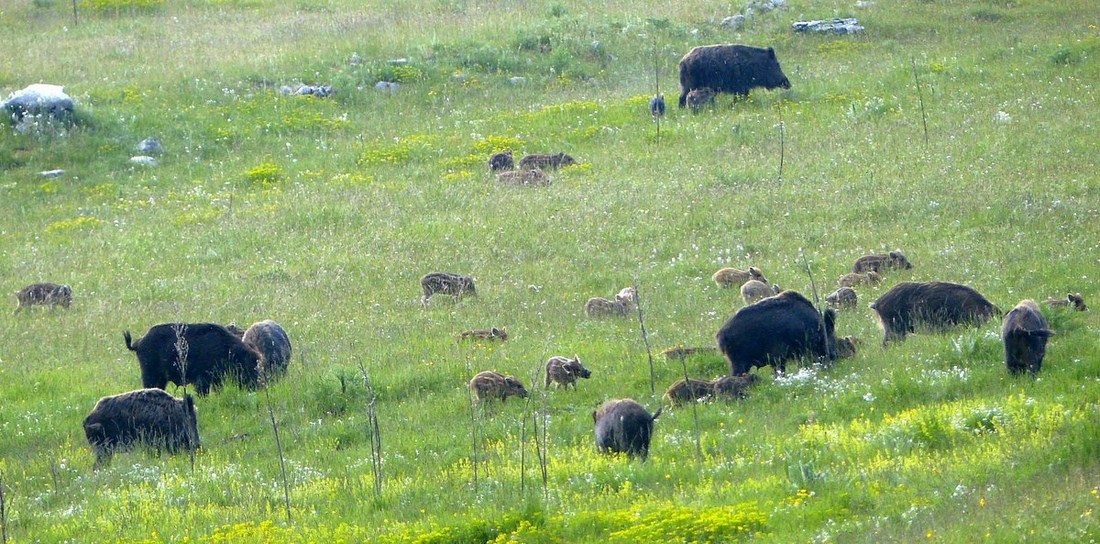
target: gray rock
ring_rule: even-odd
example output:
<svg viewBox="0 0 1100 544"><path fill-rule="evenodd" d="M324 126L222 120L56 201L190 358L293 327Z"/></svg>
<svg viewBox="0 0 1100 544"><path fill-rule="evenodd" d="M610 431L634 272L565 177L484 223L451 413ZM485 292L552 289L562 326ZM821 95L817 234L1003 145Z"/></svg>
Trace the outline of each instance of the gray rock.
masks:
<svg viewBox="0 0 1100 544"><path fill-rule="evenodd" d="M526 82L526 78L521 76L514 76L509 79L509 83L513 85L520 85L525 83Z"/></svg>
<svg viewBox="0 0 1100 544"><path fill-rule="evenodd" d="M152 167L158 165L158 162L156 158L149 156L140 155L138 156L134 156L130 158L130 162L137 165Z"/></svg>
<svg viewBox="0 0 1100 544"><path fill-rule="evenodd" d="M156 138L146 138L139 143L136 147L137 151L145 155L162 155L165 151L163 145Z"/></svg>
<svg viewBox="0 0 1100 544"><path fill-rule="evenodd" d="M721 22L721 26L729 28L733 30L739 30L743 27L745 20L745 16L739 14L724 18Z"/></svg>
<svg viewBox="0 0 1100 544"><path fill-rule="evenodd" d="M57 178L65 174L67 172L62 169L54 169L56 170L51 170L39 172L38 175L40 177L50 179Z"/></svg>
<svg viewBox="0 0 1100 544"><path fill-rule="evenodd" d="M392 93L397 92L401 87L399 83L393 82L384 81L380 81L375 84L375 89L379 91L387 92Z"/></svg>
<svg viewBox="0 0 1100 544"><path fill-rule="evenodd" d="M864 29L855 18L838 18L836 19L796 22L792 24L794 31L845 34L863 33Z"/></svg>
<svg viewBox="0 0 1100 544"><path fill-rule="evenodd" d="M74 108L74 101L63 90L62 86L47 84L32 84L21 90L11 93L6 101L0 103L0 107L7 110L13 122L18 123L26 116L48 116L60 121L70 121Z"/></svg>

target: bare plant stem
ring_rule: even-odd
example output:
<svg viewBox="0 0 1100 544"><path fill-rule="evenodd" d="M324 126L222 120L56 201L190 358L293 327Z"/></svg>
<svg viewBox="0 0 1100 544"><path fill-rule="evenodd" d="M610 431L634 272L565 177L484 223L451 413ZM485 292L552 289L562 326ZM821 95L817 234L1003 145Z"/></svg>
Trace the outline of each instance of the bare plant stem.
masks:
<svg viewBox="0 0 1100 544"><path fill-rule="evenodd" d="M7 501L4 484L3 473L0 471L0 544L7 544L8 540L7 527Z"/></svg>
<svg viewBox="0 0 1100 544"><path fill-rule="evenodd" d="M778 182L782 184L785 158L785 123L783 119L783 109L781 104L777 107L779 114L779 124L780 148L780 157L778 175Z"/></svg>
<svg viewBox="0 0 1100 544"><path fill-rule="evenodd" d="M648 334L645 325L644 316L637 279L633 283L634 294L637 312L642 337L646 350L648 358L650 374L651 397L656 396L655 373L654 361L650 344L648 338Z"/></svg>
<svg viewBox="0 0 1100 544"><path fill-rule="evenodd" d="M912 70L918 96L918 101L921 113L923 132L924 140L924 144L927 148L929 137L927 123L926 113L921 86L918 76L917 69L914 57L911 57Z"/></svg>
<svg viewBox="0 0 1100 544"><path fill-rule="evenodd" d="M381 496L383 480L382 465L382 450L380 428L377 415L376 403L377 397L364 363L360 359L359 366L367 393L370 399L368 403L368 424L370 433L371 457L374 479L374 490L376 498Z"/></svg>
<svg viewBox="0 0 1100 544"><path fill-rule="evenodd" d="M815 308L818 308L818 312L821 313L820 306L820 298L812 272L803 248L800 248L800 253L805 271L810 280L814 303ZM824 319L824 315L822 313L821 327L822 338L825 343L823 347L823 352L828 353L828 343L827 332Z"/></svg>
<svg viewBox="0 0 1100 544"><path fill-rule="evenodd" d="M696 453L697 461L702 464L703 458L703 454L701 446L701 433L697 407L698 402L692 402L692 407L695 435ZM681 364L685 381L689 388L694 391L690 384L688 372L686 364L686 356L683 350L680 350L679 357Z"/></svg>
<svg viewBox="0 0 1100 544"><path fill-rule="evenodd" d="M525 400L524 408L522 413L521 428L520 453L520 459L521 465L520 469L521 481L521 496L525 491L526 469L525 467L526 455L526 441L527 423L529 417L534 417L531 411L531 403L532 395L528 395ZM538 387L538 378L543 365L537 364L533 372L531 383L533 389ZM536 434L536 445L538 444Z"/></svg>
<svg viewBox="0 0 1100 544"><path fill-rule="evenodd" d="M659 59L655 46L654 55L655 81L655 86L656 92L655 96L660 97ZM662 115L656 115L656 137L655 141L659 146L660 140L660 128Z"/></svg>
<svg viewBox="0 0 1100 544"><path fill-rule="evenodd" d="M286 465L277 422L275 417L269 389L266 382L266 368L263 360L261 359L259 371L260 387L263 389L268 413L274 434L280 466L286 516L288 524L292 523L288 480L286 470Z"/></svg>

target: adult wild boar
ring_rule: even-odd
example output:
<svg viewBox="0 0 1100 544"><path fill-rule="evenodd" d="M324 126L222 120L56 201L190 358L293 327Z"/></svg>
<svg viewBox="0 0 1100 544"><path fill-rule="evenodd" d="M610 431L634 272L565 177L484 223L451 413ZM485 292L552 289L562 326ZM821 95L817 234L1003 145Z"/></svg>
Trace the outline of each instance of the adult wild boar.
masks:
<svg viewBox="0 0 1100 544"><path fill-rule="evenodd" d="M1026 371L1033 376L1040 371L1048 339L1054 332L1050 330L1036 303L1029 299L1022 301L1003 318L1002 337L1005 350L1005 360L1008 371L1014 376Z"/></svg>
<svg viewBox="0 0 1100 544"><path fill-rule="evenodd" d="M226 376L230 376L244 387L254 388L260 385L258 368L262 355L221 325L210 323L166 323L153 326L140 340L132 341L129 330L124 332L124 338L128 349L135 352L139 362L144 387L164 389L169 381L178 385L193 384L198 395L206 396L212 388L219 388ZM181 352L187 353L183 363L185 370L180 368Z"/></svg>
<svg viewBox="0 0 1100 544"><path fill-rule="evenodd" d="M686 106L688 93L696 89L709 88L718 93L730 93L746 96L752 88L761 87L769 89L791 87L790 82L781 69L774 50L741 45L724 44L695 47L682 58L679 64L681 92L678 105L682 109Z"/></svg>
<svg viewBox="0 0 1100 544"><path fill-rule="evenodd" d="M869 306L875 311L879 325L884 329L884 345L893 340L904 340L908 333L916 332L918 327L939 332L955 326L966 324L980 325L1000 311L983 296L972 288L955 283L934 281L930 282L903 282L896 285Z"/></svg>
<svg viewBox="0 0 1100 544"><path fill-rule="evenodd" d="M602 452L626 453L629 458L640 457L643 461L647 458L653 432L654 421L659 417L663 407L659 407L655 413L650 414L647 409L632 399L619 399L606 401L593 414L597 448Z"/></svg>
<svg viewBox="0 0 1100 544"><path fill-rule="evenodd" d="M754 367L772 366L779 372L785 371L785 361L808 355L831 360L836 359L835 310L829 308L822 316L808 299L794 291L784 291L778 295L766 298L740 309L721 327L716 336L719 349L730 361L731 375L744 375Z"/></svg>
<svg viewBox="0 0 1100 544"><path fill-rule="evenodd" d="M83 421L86 437L96 456L96 468L106 466L115 451L127 451L137 444L174 453L180 450L192 451L200 446L194 402L191 396L187 395L182 399L176 398L160 389L143 389L101 398Z"/></svg>
<svg viewBox="0 0 1100 544"><path fill-rule="evenodd" d="M279 377L285 374L292 357L292 346L286 331L277 323L271 320L265 320L253 324L242 334L242 341L247 345L260 353L263 357L265 379L269 377Z"/></svg>

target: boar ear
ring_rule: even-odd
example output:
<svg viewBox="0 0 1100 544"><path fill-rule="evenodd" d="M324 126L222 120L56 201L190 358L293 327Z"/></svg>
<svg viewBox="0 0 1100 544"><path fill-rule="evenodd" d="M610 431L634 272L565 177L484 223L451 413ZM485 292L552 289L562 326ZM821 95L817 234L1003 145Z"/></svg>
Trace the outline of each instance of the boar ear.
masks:
<svg viewBox="0 0 1100 544"><path fill-rule="evenodd" d="M776 57L776 55L774 49L771 47L769 47L767 51L770 58L775 59Z"/></svg>

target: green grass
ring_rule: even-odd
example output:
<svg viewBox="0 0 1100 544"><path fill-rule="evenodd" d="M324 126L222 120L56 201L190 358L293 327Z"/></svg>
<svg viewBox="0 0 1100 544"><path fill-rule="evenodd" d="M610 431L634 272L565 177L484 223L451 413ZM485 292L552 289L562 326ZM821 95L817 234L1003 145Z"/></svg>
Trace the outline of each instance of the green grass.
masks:
<svg viewBox="0 0 1100 544"><path fill-rule="evenodd" d="M0 279L9 294L35 280L69 283L76 298L69 310L40 309L0 319L0 464L10 541L229 542L949 542L992 541L1083 542L1095 537L1100 496L1100 355L1095 314L1044 309L1056 334L1037 380L1008 377L996 324L918 336L884 349L867 304L898 281L948 280L972 285L1001 308L1076 291L1095 301L1100 232L1095 122L1100 41L1089 1L878 2L871 8L807 0L753 18L736 34L716 24L741 8L704 2L408 2L209 0L81 3L75 25L69 1L17 0L0 8L0 95L37 82L62 84L78 104L76 125L22 134L0 129ZM652 349L707 345L741 300L709 279L718 267L755 265L782 287L811 294L806 262L823 297L859 255L901 248L916 266L860 291L860 308L840 314L836 331L865 340L861 353L825 369L791 362L784 378L759 369L762 379L744 402L698 405L701 459L690 408L665 409L647 463L599 455L593 446L591 411L606 398L633 397L656 410L662 390L684 374L678 361L655 355L655 395L637 320L586 320L583 302L639 282ZM247 324L270 317L287 328L296 350L288 375L264 393L229 388L198 401L202 449L194 459L139 451L117 455L111 468L94 472L80 422L99 397L140 387L137 365L120 334L175 320ZM694 45L725 42L775 47L793 89L719 98L716 108L695 115L673 108L661 124L659 141L646 107L658 65L662 93L677 98L676 61ZM572 391L546 391L548 458L545 488L522 401L479 409L476 440L466 382L479 370L494 369L521 378L542 408L541 364L554 355L579 355L594 374ZM516 152L567 152L579 161L541 188L500 187L486 171L487 155L507 147ZM475 276L480 297L421 305L418 277L434 270ZM376 387L384 459L382 493L374 492L363 365ZM848 15L858 16L868 32L848 37L793 34L790 21ZM168 148L157 167L133 166L134 145L152 135ZM287 469L292 520L287 522L269 405L277 418ZM505 344L458 343L456 332L506 325ZM709 379L728 371L724 359L706 355L687 359L689 374ZM297 83L334 85L334 98L283 96L277 89ZM381 78L402 82L396 94L373 90ZM36 176L53 168L67 171L55 180Z"/></svg>

